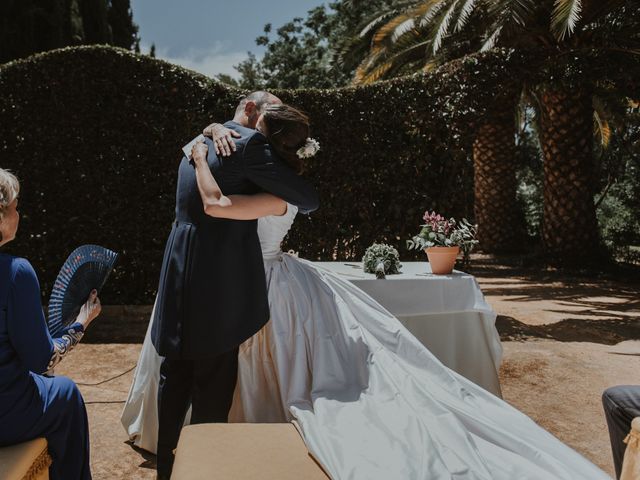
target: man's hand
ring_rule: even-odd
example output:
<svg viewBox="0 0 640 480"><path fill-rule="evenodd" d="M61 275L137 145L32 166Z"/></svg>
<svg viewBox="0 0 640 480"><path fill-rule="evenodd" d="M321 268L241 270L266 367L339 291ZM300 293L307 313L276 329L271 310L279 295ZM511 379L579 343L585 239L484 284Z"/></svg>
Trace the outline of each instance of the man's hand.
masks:
<svg viewBox="0 0 640 480"><path fill-rule="evenodd" d="M233 138L239 138L242 136L233 130L227 128L223 125L218 123L214 123L203 129L203 135L213 139L213 141L217 155L221 155L225 157L229 156L236 151L236 146Z"/></svg>

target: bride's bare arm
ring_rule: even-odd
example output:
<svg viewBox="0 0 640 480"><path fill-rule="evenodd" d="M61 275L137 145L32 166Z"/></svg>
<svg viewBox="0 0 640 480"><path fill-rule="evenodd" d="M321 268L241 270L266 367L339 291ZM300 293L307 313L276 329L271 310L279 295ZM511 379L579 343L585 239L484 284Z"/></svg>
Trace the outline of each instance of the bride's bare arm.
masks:
<svg viewBox="0 0 640 480"><path fill-rule="evenodd" d="M240 220L251 220L273 215L279 216L285 214L288 206L284 200L269 193L263 192L250 195L230 195L231 205L222 207L218 205L205 206L205 212L212 217Z"/></svg>
<svg viewBox="0 0 640 480"><path fill-rule="evenodd" d="M206 144L199 142L193 147L192 154L195 166L197 183L206 214L213 217L240 220L251 220L270 215L283 215L286 211L286 202L278 197L268 193L260 193L253 195L233 195L225 197L211 172L207 162L207 154L208 148Z"/></svg>

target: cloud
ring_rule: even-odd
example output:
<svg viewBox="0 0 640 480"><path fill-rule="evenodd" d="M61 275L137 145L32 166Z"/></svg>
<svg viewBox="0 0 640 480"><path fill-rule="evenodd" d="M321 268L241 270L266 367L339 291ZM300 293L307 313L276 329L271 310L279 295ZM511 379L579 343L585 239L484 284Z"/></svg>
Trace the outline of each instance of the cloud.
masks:
<svg viewBox="0 0 640 480"><path fill-rule="evenodd" d="M198 72L211 77L222 73L230 75L236 79L239 73L232 67L247 58L247 53L243 52L230 50L225 47L222 42L216 42L214 45L207 48L197 47L190 47L187 51L178 53L172 52L167 48L156 48L156 57ZM141 51L148 54L150 45L141 45Z"/></svg>

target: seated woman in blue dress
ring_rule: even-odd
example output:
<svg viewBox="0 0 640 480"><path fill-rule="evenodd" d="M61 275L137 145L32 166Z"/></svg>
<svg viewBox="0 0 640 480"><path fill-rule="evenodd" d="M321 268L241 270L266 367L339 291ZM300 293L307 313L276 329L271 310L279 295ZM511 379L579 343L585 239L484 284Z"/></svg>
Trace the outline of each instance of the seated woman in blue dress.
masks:
<svg viewBox="0 0 640 480"><path fill-rule="evenodd" d="M0 253L0 447L42 437L46 437L53 462L50 468L50 479L55 480L90 480L88 420L83 399L75 384L68 378L60 376L42 376L43 373L53 368L80 340L90 322L99 315L101 308L97 294L93 292L74 323L65 329L59 338L52 338L48 332L41 304L39 283L33 268L27 260ZM14 239L18 228L19 216L17 209L19 186L18 179L7 171L0 168L0 246Z"/></svg>

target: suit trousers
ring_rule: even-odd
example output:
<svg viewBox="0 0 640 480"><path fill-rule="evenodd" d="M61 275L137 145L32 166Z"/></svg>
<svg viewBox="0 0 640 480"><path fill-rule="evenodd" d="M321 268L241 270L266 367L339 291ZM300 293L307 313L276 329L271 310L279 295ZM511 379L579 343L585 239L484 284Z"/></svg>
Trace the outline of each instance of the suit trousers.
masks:
<svg viewBox="0 0 640 480"><path fill-rule="evenodd" d="M616 474L616 478L620 477L624 455L626 448L624 440L631 430L631 423L633 419L640 416L640 386L616 386L606 389L602 396L602 400L609 432Z"/></svg>
<svg viewBox="0 0 640 480"><path fill-rule="evenodd" d="M158 395L158 417L159 424L157 454L157 470L159 476L169 477L173 466L174 453L189 405L192 405L191 424L206 423L227 423L237 380L238 362L238 347L212 358L189 360L163 358L160 370L160 381Z"/></svg>

